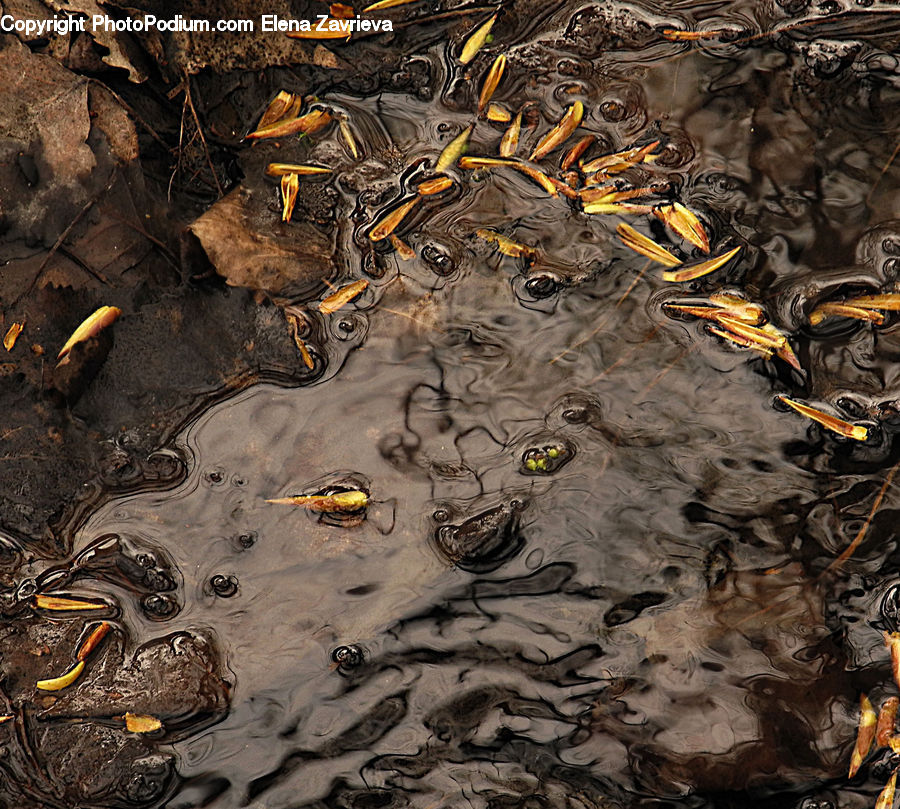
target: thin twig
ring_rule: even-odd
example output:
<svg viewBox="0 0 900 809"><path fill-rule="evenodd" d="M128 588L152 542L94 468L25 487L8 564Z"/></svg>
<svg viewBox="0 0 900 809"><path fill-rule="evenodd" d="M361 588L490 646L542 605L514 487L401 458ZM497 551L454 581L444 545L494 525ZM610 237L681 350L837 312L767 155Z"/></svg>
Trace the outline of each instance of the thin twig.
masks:
<svg viewBox="0 0 900 809"><path fill-rule="evenodd" d="M191 97L190 80L189 76L185 73L184 87L186 100L189 106L196 124L198 133L202 142L209 167L211 171L220 196L224 196L224 191L219 181L213 164L211 155L203 132L202 127Z"/></svg>

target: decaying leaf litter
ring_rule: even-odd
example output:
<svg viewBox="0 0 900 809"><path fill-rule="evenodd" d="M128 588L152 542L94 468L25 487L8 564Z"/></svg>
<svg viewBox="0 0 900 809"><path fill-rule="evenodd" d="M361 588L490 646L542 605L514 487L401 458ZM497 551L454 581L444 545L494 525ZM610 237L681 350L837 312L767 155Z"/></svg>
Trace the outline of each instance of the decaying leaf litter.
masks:
<svg viewBox="0 0 900 809"><path fill-rule="evenodd" d="M444 169L452 175L423 180L426 189L441 188L441 191L426 193L420 184L414 195L408 198L403 197L384 207L371 219L367 234L370 242L388 241L409 262L409 252L417 253L414 239L409 239L405 228L427 226L428 217L440 212L440 197L431 208L426 198L452 189L454 182L464 183L468 181L464 172L472 171L490 174L510 171L518 173L534 183L534 194L543 194L551 198L572 200L575 206L587 196L595 216L617 214L628 217L628 230L622 229L629 236L626 246L648 257L668 255L675 264L666 273L673 283L688 283L720 269L725 265L711 266L726 256L739 262L749 260L747 254L733 252L735 248L726 243L722 249L713 249L711 257L686 262L691 247L708 254L701 246L707 235L701 223L699 233L690 223L690 218L685 214L676 220L673 215L679 205L657 177L650 180L641 177L640 182L628 184L628 172L653 166L654 149L665 149L664 139L650 140L643 144L638 140L625 140L599 156L589 151L591 144L584 135L577 143L588 143L565 169L579 173L593 160L594 176L581 178L560 176L556 170L548 165L550 158L538 152L537 145L550 143L554 149L568 149L570 145L563 140L556 144L576 118L577 105L573 103L563 107L566 111L541 133L532 131L527 123L523 126L522 110L509 109L510 124L499 140L496 153L500 154L500 160L491 154L462 154L466 144L457 144L460 154L453 158L443 157L447 164ZM787 365L799 370L803 367L790 343L799 339L799 332L788 328L783 318L779 318L780 329L771 323L765 305L769 302L762 298L755 304L748 298L746 307L757 306L756 313L746 317L744 307L731 300L721 307L712 297L740 299L743 294L752 297L752 290L739 291L731 286L700 287L704 293L717 288L724 291L709 293L706 299L684 303L681 299L664 309L680 312L679 318L684 315L710 321L710 333L736 346L751 350L758 355L780 358ZM486 122L506 123L498 105L510 106L505 98L493 101L496 94L503 92L504 81L510 81L514 64L508 64L504 54L496 54L496 49L503 46L502 40L487 41L489 34L484 34L484 41L475 50L475 57L481 48L489 45L493 50L483 83L476 89L478 106L484 114L484 120L475 124L479 128ZM356 159L372 147L352 134L362 128L354 125L353 114L324 121L332 115L323 105L321 110L314 109L303 114L319 113L297 125L302 113L287 123L287 130L296 125L311 131L301 133L313 139L330 135L327 126L340 138L345 149ZM890 312L892 307L887 287L881 287L874 296L880 305L868 308L856 299L867 297L852 291L847 294L839 293L834 301L825 301L809 313L809 321L812 326L820 325L829 318L849 317L878 325L878 318L872 315L860 317L858 312ZM524 262L526 270L539 269L541 265L533 266L540 260L552 261L553 257L544 255L541 244L525 245L500 231L506 230L501 222L490 222L491 232L498 235L484 240L483 229L473 229L471 235L495 246L501 255ZM324 296L318 309L325 314L344 315L358 294L360 281L335 279L331 279L332 287ZM276 214L290 226L296 204L296 198L288 205L288 197L293 194L293 181L287 180L288 193ZM670 28L664 38L677 41L697 41L706 37ZM303 365L311 371L309 352L303 354L304 341L296 331L292 336ZM850 437L857 437L864 428L833 416L831 424L843 424ZM520 137L534 148L528 161L517 155ZM655 218L671 229L668 237L648 224ZM491 13L464 41L466 46L480 29L494 18ZM703 308L724 311L711 317L693 314ZM808 410L818 414L820 423L832 430L822 418L828 415L825 411L807 406ZM366 297L363 311L378 305L379 294L373 298ZM298 195L301 173L288 172L280 177L295 176ZM79 315L79 320L96 307L87 305ZM577 141L579 133L574 129L565 136ZM128 726L128 717L138 716L126 711L124 721ZM614 181L609 189L603 186L611 177ZM689 206L685 205L683 210L696 218ZM102 300L94 303L106 306L113 304ZM89 343L92 337L75 342ZM644 152L640 160L635 160L635 155ZM141 723L136 719L132 719L134 727ZM399 7L406 4L397 3L388 5ZM476 130L468 132L467 141ZM78 318L68 328L77 326ZM543 161L539 166L534 160ZM642 231L650 232L649 238Z"/></svg>

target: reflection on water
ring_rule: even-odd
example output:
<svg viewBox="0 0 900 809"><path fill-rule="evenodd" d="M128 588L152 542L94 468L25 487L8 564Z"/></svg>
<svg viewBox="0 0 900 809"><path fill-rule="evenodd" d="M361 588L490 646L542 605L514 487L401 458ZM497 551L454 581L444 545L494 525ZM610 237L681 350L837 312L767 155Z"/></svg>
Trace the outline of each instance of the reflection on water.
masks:
<svg viewBox="0 0 900 809"><path fill-rule="evenodd" d="M231 704L227 717L173 744L183 782L168 807L597 807L663 799L680 805L821 802L869 806L880 781L844 780L861 689L888 696L890 678L875 621L878 600L897 568L891 492L869 526L868 514L896 453L895 313L879 325L844 319L811 328L807 316L820 301L895 289L900 256L894 170L882 176L896 137L896 8L885 3L864 16L860 4L736 3L731 6L672 2L662 11L636 5L515 4L499 18L492 43L464 70L442 36L415 46L426 83L417 98L392 93L359 99L350 80L319 94L347 111L368 154L336 173L344 219L341 260L346 278L370 277L373 295L317 324L325 343L353 336L363 344L326 381L296 390L260 385L204 413L177 438L188 472L177 488L115 500L92 515L78 536L76 555L111 533L132 549L160 549L175 587L141 587L91 571L117 589L130 645L178 632L215 639ZM594 155L660 139L656 162L629 179L637 185L660 179L706 223L715 254L740 243L741 260L697 282L674 286L615 237L615 217L587 216L514 171L460 173L450 195L423 203L398 232L418 256L407 263L368 241L367 227L425 175L418 169L469 124L480 77L501 50L508 54L508 76L494 100L515 111L534 101L528 150L576 99L585 103L584 129L597 135ZM673 316L664 304L724 291L758 302L791 342L802 370L717 339L701 319ZM804 399L870 428L869 441L854 444L773 406L776 393ZM331 515L265 501L332 487L366 491L365 514ZM539 251L534 265L504 256L472 234L486 226ZM506 125L478 124L468 154L494 156ZM844 568L825 570L865 524L867 538ZM673 43L661 29L721 31L716 39ZM337 136L314 143L306 157L334 165ZM631 219L661 241L665 230Z"/></svg>

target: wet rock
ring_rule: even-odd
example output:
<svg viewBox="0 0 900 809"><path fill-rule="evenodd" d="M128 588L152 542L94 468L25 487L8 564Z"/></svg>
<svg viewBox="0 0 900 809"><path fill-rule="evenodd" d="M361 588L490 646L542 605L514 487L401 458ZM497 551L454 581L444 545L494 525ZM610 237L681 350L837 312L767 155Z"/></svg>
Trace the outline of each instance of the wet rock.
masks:
<svg viewBox="0 0 900 809"><path fill-rule="evenodd" d="M436 528L435 540L440 552L464 570L486 571L494 569L517 552L523 542L519 529L520 516L526 505L522 500L513 500L508 503L489 508L457 525L444 525Z"/></svg>

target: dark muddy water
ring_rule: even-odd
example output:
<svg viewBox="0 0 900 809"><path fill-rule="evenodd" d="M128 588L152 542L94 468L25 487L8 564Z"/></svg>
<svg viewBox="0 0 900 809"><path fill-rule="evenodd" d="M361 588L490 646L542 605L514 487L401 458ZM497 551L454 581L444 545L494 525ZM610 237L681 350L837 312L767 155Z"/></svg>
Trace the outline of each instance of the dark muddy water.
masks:
<svg viewBox="0 0 900 809"><path fill-rule="evenodd" d="M298 388L259 384L206 410L166 449L185 460L185 478L173 488L114 499L91 514L75 536L76 556L112 533L166 585L113 583L124 654L178 633L185 646L161 667L176 674L147 686L164 697L143 709L182 730L163 740L182 780L95 804L188 807L431 807L788 806L872 806L894 763L880 753L850 782L846 777L862 691L878 704L894 693L879 603L900 572L895 530L897 492L881 488L897 462L899 320L890 311L881 325L836 317L810 327L809 314L818 304L855 294L898 292L900 207L892 158L900 120L897 62L900 8L890 3L671 3L652 8L639 5L513 4L498 18L493 39L467 68L454 61L466 35L490 10L430 24L424 12L398 8L395 20L416 20L403 43L406 92L374 91L360 73L312 88L320 102L346 113L364 154L354 161L336 128L280 149L263 143L242 155L246 187L281 205L261 171L273 158L333 166L327 199L337 218L336 284L368 278L364 294L332 316L308 307L308 341L320 365L319 381ZM453 171L454 189L422 203L396 232L418 255L408 262L367 238L368 228L428 174L440 150L472 122L482 76L501 51L509 61L494 100L514 113L531 101L519 151L526 154L576 99L586 107L579 133L598 137L589 157L660 140L657 160L626 175L637 186L662 182L705 223L714 256L740 244L740 258L698 282L665 283L661 268L620 243L615 216L590 216L514 171ZM674 315L666 303L700 301L723 290L756 301L789 339L802 369L715 337L705 321ZM325 515L265 501L335 487L366 490L370 502L361 515ZM801 400L870 430L864 442L840 437L777 404L778 394ZM504 256L473 234L486 226L538 250L534 263ZM703 257L643 214L627 220L683 258ZM507 124L477 123L467 154L495 156ZM166 709L165 696L183 688L207 695L204 705ZM722 31L709 41L672 42L665 29ZM81 594L109 595L110 575L78 580ZM178 654L191 654L198 674L179 674ZM832 564L858 535L863 539L848 560ZM560 150L539 163L556 175ZM353 43L334 52L352 61Z"/></svg>

